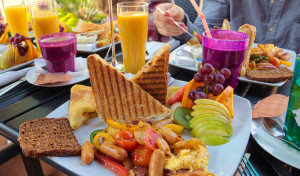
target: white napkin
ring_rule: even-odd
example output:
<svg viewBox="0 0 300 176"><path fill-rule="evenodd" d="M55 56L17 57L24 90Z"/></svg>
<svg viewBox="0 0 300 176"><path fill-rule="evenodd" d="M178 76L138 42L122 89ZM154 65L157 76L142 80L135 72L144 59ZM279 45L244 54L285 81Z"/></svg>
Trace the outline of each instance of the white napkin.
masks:
<svg viewBox="0 0 300 176"><path fill-rule="evenodd" d="M27 67L29 68L25 68L17 71L10 71L0 74L0 87L4 86L8 84L16 81L20 79L26 75L26 73L33 67Z"/></svg>
<svg viewBox="0 0 300 176"><path fill-rule="evenodd" d="M81 57L76 57L75 60L75 71L73 72L68 71L66 74L70 75L74 77L78 77L83 76L87 74L88 74L88 70L86 66L86 59ZM34 62L35 64L36 74L47 74L48 72L48 70L45 70L46 66L46 63L44 59L35 59Z"/></svg>

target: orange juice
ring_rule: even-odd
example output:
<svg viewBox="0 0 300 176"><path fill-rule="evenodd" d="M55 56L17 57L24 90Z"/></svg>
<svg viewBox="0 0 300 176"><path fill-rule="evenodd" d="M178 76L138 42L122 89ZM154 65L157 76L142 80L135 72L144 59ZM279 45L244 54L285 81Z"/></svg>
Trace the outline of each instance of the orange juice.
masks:
<svg viewBox="0 0 300 176"><path fill-rule="evenodd" d="M59 31L59 19L57 13L46 11L40 11L33 17L32 18L32 24L34 33L36 41L38 41L38 38L44 35L52 33L58 33Z"/></svg>
<svg viewBox="0 0 300 176"><path fill-rule="evenodd" d="M124 72L129 73L136 74L140 68L144 66L145 62L146 50L146 45L148 29L148 13L144 12L136 12L126 12L118 14L117 18L118 22L120 36L121 40L121 44L123 56L124 68Z"/></svg>
<svg viewBox="0 0 300 176"><path fill-rule="evenodd" d="M24 37L28 37L28 27L26 11L25 6L21 5L14 5L12 6L8 6L4 8L4 12L5 14L6 20L10 28L11 32L11 33L14 37L15 33L21 33L19 34L26 36Z"/></svg>

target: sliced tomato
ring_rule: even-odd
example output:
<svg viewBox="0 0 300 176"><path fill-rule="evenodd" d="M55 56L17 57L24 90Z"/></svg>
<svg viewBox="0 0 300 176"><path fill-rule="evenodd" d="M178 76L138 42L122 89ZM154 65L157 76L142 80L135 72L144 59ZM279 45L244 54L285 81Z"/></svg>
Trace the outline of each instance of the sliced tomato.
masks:
<svg viewBox="0 0 300 176"><path fill-rule="evenodd" d="M99 151L98 151L95 149L94 148L95 157L100 163L113 172L117 175L120 176L128 176L128 173L125 167L112 160Z"/></svg>
<svg viewBox="0 0 300 176"><path fill-rule="evenodd" d="M153 152L153 151L147 148L147 147L143 145L138 145L131 153L130 155L130 159L133 164L139 166L149 166L150 159Z"/></svg>
<svg viewBox="0 0 300 176"><path fill-rule="evenodd" d="M269 58L269 59L272 64L273 65L277 68L280 67L280 63L281 64L279 59L276 57L272 57L274 58Z"/></svg>
<svg viewBox="0 0 300 176"><path fill-rule="evenodd" d="M123 130L115 134L114 137L115 144L123 148L128 151L130 151L134 150L137 145L137 143L134 136L134 132L132 130L128 129L129 130Z"/></svg>
<svg viewBox="0 0 300 176"><path fill-rule="evenodd" d="M144 138L144 142L146 147L151 150L153 151L157 149L158 149L157 140L158 138L162 138L161 137L156 131L156 130L151 127L147 127L146 130L146 134Z"/></svg>
<svg viewBox="0 0 300 176"><path fill-rule="evenodd" d="M187 85L184 86L180 89L173 95L169 98L168 103L170 105L175 104L173 103L178 102L182 101L182 96L183 98L184 91Z"/></svg>
<svg viewBox="0 0 300 176"><path fill-rule="evenodd" d="M205 85L201 82L202 83L196 82L193 78L186 86L186 88L185 88L182 100L182 107L190 108L191 109L194 104L192 100L188 97L190 91L195 89L199 86L203 86Z"/></svg>

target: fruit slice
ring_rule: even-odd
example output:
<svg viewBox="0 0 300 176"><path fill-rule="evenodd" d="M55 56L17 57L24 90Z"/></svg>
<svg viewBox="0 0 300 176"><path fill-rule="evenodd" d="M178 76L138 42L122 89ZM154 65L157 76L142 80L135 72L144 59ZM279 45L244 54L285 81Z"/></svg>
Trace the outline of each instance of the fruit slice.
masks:
<svg viewBox="0 0 300 176"><path fill-rule="evenodd" d="M11 67L15 65L16 63L15 64L16 50L15 52L16 48L13 46L6 46L8 47L6 51L5 51L1 57L1 68L6 69Z"/></svg>
<svg viewBox="0 0 300 176"><path fill-rule="evenodd" d="M168 89L167 97L169 96L169 98L167 98L167 102L168 105L172 105L176 102L181 102L182 100L182 96L183 98L184 91L187 85L186 85L182 87L177 87L180 89L174 88L173 88L171 89L169 86ZM177 91L174 94L170 95L168 94L172 94L171 93L172 89L173 89L173 91ZM170 93L169 91L170 90Z"/></svg>
<svg viewBox="0 0 300 176"><path fill-rule="evenodd" d="M216 116L220 116L218 115L224 116L224 119L225 117L228 121L227 117L226 117L219 112L215 111L207 110L201 110L203 111L196 113L199 115L195 116L191 116L193 117L190 121L190 123L193 123L198 117L209 116L209 115ZM193 113L194 112L190 113L193 114Z"/></svg>
<svg viewBox="0 0 300 176"><path fill-rule="evenodd" d="M193 110L188 108L182 107L181 106L176 108L173 114L173 116L175 123L176 123L182 126L187 129L190 129L190 125L189 120L191 119L191 115L190 115L192 111Z"/></svg>
<svg viewBox="0 0 300 176"><path fill-rule="evenodd" d="M29 61L33 59L34 59L34 50L33 52L34 48L34 47L31 41L29 40L25 40L25 46L29 47L28 48L27 55L27 61Z"/></svg>
<svg viewBox="0 0 300 176"><path fill-rule="evenodd" d="M229 112L226 108L227 107L222 108L212 105L207 105L197 104L199 105L195 105L192 107L195 111L190 114L194 117L201 114L201 111L205 110L209 110L218 112L222 114L223 115L229 119L227 120L231 119L231 116Z"/></svg>
<svg viewBox="0 0 300 176"><path fill-rule="evenodd" d="M191 133L194 137L199 138L200 136L209 135L227 136L232 136L233 132L232 126L231 125L229 126L225 123L218 121L210 120L198 124L192 129Z"/></svg>
<svg viewBox="0 0 300 176"><path fill-rule="evenodd" d="M202 41L203 43L202 39L203 40L201 36L194 30L193 29L192 33L198 40L202 45Z"/></svg>
<svg viewBox="0 0 300 176"><path fill-rule="evenodd" d="M226 117L222 116L216 116L209 115L205 116L199 116L198 119L197 117L195 121L191 122L190 123L190 127L193 128L196 126L197 126L197 124L207 121L211 120L212 121L219 121L224 123L228 125L229 126L230 126L230 122Z"/></svg>
<svg viewBox="0 0 300 176"><path fill-rule="evenodd" d="M204 86L205 85L201 82L202 83L196 82L193 78L187 85L184 91L184 93L182 99L182 106L188 108L193 108L191 107L195 104L193 102L188 96L191 90L195 90L196 88L200 86Z"/></svg>
<svg viewBox="0 0 300 176"><path fill-rule="evenodd" d="M27 61L27 53L23 56L20 55L18 50L17 47L13 46L15 49L16 56L15 59L15 64L17 65L23 63Z"/></svg>
<svg viewBox="0 0 300 176"><path fill-rule="evenodd" d="M6 27L4 32L3 33L0 38L0 42L1 44L8 43L9 42L9 38L8 33L9 29L10 28Z"/></svg>
<svg viewBox="0 0 300 176"><path fill-rule="evenodd" d="M215 146L224 144L230 141L229 140L229 139L225 137L214 135L205 135L198 138L202 140L206 143L204 144L208 145Z"/></svg>
<svg viewBox="0 0 300 176"><path fill-rule="evenodd" d="M233 99L233 93L234 89L230 86L228 86L218 97L216 100L216 101L221 103L227 108L230 113L231 117L234 118L234 114Z"/></svg>

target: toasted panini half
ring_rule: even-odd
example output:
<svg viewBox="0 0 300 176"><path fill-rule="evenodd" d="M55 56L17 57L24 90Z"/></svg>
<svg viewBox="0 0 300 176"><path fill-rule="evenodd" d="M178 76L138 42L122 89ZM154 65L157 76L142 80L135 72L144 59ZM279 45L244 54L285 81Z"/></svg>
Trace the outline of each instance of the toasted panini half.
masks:
<svg viewBox="0 0 300 176"><path fill-rule="evenodd" d="M99 117L105 121L110 118L117 121L124 122L130 119L140 118L158 120L160 120L171 117L171 111L163 105L157 100L139 86L124 76L120 71L116 69L106 62L97 54L93 54L87 58L87 62L91 83L94 96L96 104L96 109L98 113Z"/></svg>
<svg viewBox="0 0 300 176"><path fill-rule="evenodd" d="M222 25L222 29L225 30L230 30L231 28L230 29L230 24L228 20L226 19L224 19Z"/></svg>
<svg viewBox="0 0 300 176"><path fill-rule="evenodd" d="M135 83L141 86L141 88L149 93L155 98L163 104L166 104L167 89L168 83L168 79L167 75L168 71L168 66L170 54L170 46L167 44L160 48L159 50L147 63L146 65L142 67L139 71L131 80Z"/></svg>
<svg viewBox="0 0 300 176"><path fill-rule="evenodd" d="M245 76L245 75L249 62L251 51L255 38L256 34L256 27L248 24L243 24L245 25L240 26L239 30L237 31L242 32L248 35L249 37L249 43L246 51L244 60L242 64L242 68L240 74L240 76Z"/></svg>
<svg viewBox="0 0 300 176"><path fill-rule="evenodd" d="M88 23L80 19L79 19L73 31L75 33L85 33L91 31L98 31L102 29L101 25L100 25L93 23Z"/></svg>
<svg viewBox="0 0 300 176"><path fill-rule="evenodd" d="M293 76L293 71L292 71L285 67L280 67L276 69L262 70L247 70L246 75L247 78L253 80L259 81L266 82L274 83L289 80L291 80Z"/></svg>

